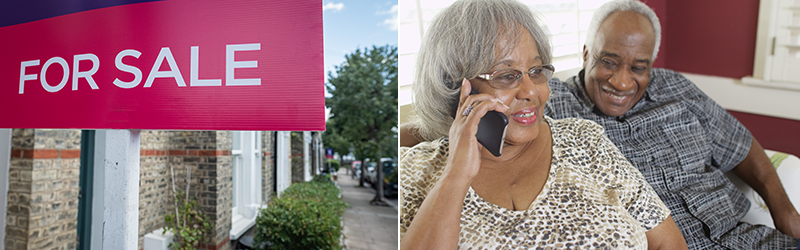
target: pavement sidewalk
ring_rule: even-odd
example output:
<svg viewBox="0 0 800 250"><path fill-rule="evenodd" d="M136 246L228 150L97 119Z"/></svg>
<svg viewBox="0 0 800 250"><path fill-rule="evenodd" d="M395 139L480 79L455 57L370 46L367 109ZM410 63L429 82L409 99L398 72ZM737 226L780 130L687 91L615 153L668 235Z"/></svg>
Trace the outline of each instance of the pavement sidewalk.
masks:
<svg viewBox="0 0 800 250"><path fill-rule="evenodd" d="M344 245L346 250L398 249L398 214L397 207L393 205L385 206L376 206L370 205L370 201L375 197L375 191L369 187L358 187L358 180L346 174L346 170L342 167L338 173L338 184L341 188L343 200L351 205L346 210L343 217L344 223L343 233L344 237Z"/></svg>

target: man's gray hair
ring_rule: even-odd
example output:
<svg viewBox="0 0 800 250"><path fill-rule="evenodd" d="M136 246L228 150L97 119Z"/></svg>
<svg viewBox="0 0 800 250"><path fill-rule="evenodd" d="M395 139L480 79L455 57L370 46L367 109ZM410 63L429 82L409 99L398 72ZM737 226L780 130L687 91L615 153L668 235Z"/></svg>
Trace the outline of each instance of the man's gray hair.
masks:
<svg viewBox="0 0 800 250"><path fill-rule="evenodd" d="M453 120L451 116L452 104L457 101L462 78L472 79L489 70L496 64L495 59L505 55L496 55L495 51L500 41L507 40L506 47L499 47L504 54L510 54L516 47L517 42L524 33L516 32L521 28L528 30L534 39L543 64L550 64L552 58L550 38L542 24L528 7L513 0L462 0L454 3L439 13L432 21L423 39L416 61L413 86L414 98L413 102L416 115L415 125L424 139L433 140L447 136Z"/></svg>
<svg viewBox="0 0 800 250"><path fill-rule="evenodd" d="M587 33L587 37L585 46L591 53L596 38L596 34L599 29L602 22L610 15L615 12L622 11L631 11L639 13L643 15L649 19L653 26L655 37L655 45L652 56L651 61L655 60L658 53L661 40L661 28L659 20L657 16L653 10L645 4L636 0L616 0L604 4L596 10L593 16Z"/></svg>

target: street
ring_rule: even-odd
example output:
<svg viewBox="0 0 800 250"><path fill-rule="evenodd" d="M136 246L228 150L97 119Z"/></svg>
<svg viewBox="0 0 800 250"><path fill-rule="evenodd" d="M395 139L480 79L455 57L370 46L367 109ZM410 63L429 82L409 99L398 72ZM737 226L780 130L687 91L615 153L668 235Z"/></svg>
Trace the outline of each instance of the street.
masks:
<svg viewBox="0 0 800 250"><path fill-rule="evenodd" d="M398 196L396 195L390 198L387 198L387 201L394 207L398 207Z"/></svg>
<svg viewBox="0 0 800 250"><path fill-rule="evenodd" d="M397 208L398 200L397 196L383 199L391 205L387 206L378 206L370 205L370 201L375 197L375 191L370 187L362 187L358 186L358 180L353 178L342 168L338 173L338 184L342 191L342 198L351 206L345 210L344 219L344 225L343 232L345 249L351 250L384 249L398 249L398 212Z"/></svg>

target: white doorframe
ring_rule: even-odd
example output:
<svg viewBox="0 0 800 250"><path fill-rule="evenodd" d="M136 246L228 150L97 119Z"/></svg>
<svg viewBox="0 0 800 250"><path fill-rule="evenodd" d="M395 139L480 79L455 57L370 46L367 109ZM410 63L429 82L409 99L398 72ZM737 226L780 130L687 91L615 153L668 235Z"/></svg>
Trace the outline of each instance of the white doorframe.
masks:
<svg viewBox="0 0 800 250"><path fill-rule="evenodd" d="M276 193L277 191L278 197L291 183L291 157L290 150L291 136L291 132L287 131L277 131L277 141L276 164L277 170L276 176L277 188Z"/></svg>

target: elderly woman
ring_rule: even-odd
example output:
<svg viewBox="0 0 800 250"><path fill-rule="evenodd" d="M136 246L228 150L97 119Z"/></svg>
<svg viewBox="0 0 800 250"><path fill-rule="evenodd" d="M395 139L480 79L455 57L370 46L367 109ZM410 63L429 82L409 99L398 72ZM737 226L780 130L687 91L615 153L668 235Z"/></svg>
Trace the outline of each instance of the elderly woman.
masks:
<svg viewBox="0 0 800 250"><path fill-rule="evenodd" d="M519 249L551 247L560 248L686 248L686 243L664 204L639 173L604 135L602 127L590 121L575 119L554 120L543 115L543 108L549 96L548 80L553 72L549 37L526 6L512 1L463 0L453 4L434 18L418 55L414 87L416 113L415 130L425 141L411 148L401 147L400 158L401 192L401 248L406 249L502 248ZM480 118L492 110L505 114L509 119L501 155L497 158L479 144L476 135Z"/></svg>

